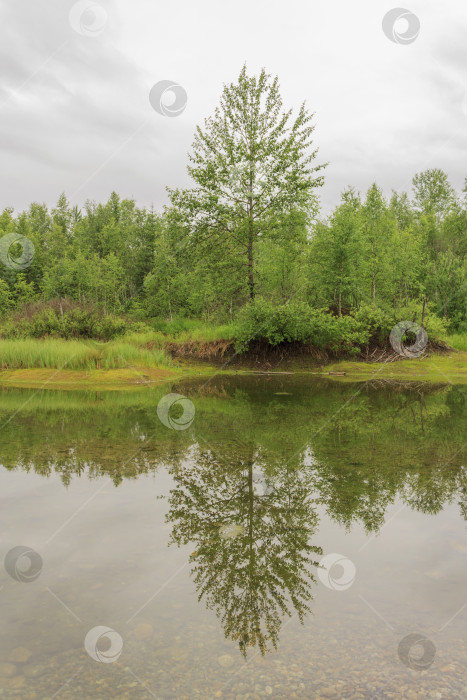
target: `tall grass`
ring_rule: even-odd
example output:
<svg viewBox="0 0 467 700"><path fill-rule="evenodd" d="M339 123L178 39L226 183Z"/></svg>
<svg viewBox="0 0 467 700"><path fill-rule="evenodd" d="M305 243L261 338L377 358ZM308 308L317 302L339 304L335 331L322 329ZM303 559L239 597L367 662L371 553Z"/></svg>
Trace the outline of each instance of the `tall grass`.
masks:
<svg viewBox="0 0 467 700"><path fill-rule="evenodd" d="M108 343L96 344L91 341L78 341L55 339L18 339L16 340L0 340L0 365L1 369L39 368L85 370L90 370L98 368L124 368L129 366L154 368L167 366L171 365L171 360L162 349L148 350L123 341L113 341Z"/></svg>
<svg viewBox="0 0 467 700"><path fill-rule="evenodd" d="M57 339L40 340L34 339L19 339L15 340L0 340L0 365L1 369L32 368L48 368L57 369L61 368L74 369L94 369L99 356L98 350L83 342L77 341L68 341Z"/></svg>
<svg viewBox="0 0 467 700"><path fill-rule="evenodd" d="M104 347L102 355L102 368L108 369L115 368L123 368L129 366L157 368L155 367L166 366L170 364L170 359L162 349L154 349L150 350L138 347L127 342L110 343Z"/></svg>
<svg viewBox="0 0 467 700"><path fill-rule="evenodd" d="M171 321L154 320L152 323L154 328L153 342L173 342L180 343L191 342L206 343L227 340L234 340L236 337L236 327L234 323L216 325L193 319L175 319Z"/></svg>
<svg viewBox="0 0 467 700"><path fill-rule="evenodd" d="M69 369L79 370L110 369L132 367L145 367L149 368L166 367L171 365L171 358L163 348L169 343L181 343L190 342L207 343L234 338L233 327L227 325L214 327L197 322L189 324L189 329L175 325L168 333L170 324L166 324L166 332L159 330L150 330L128 334L121 339L105 342L99 342L92 340L65 340L57 338L0 339L0 368L5 369L32 368Z"/></svg>
<svg viewBox="0 0 467 700"><path fill-rule="evenodd" d="M458 350L467 351L467 333L463 334L459 333L457 334L449 335L447 338L447 343L452 347Z"/></svg>
<svg viewBox="0 0 467 700"><path fill-rule="evenodd" d="M150 330L143 332L128 333L123 337L123 342L128 343L139 348L156 347L161 348L166 342L166 336L161 332Z"/></svg>

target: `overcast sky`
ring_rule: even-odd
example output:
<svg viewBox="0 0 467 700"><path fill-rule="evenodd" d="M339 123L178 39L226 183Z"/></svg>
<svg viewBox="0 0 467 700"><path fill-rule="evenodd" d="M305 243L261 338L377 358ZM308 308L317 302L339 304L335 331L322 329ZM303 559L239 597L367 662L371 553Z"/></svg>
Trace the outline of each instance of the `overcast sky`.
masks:
<svg viewBox="0 0 467 700"><path fill-rule="evenodd" d="M195 127L216 108L224 82L235 81L245 61L251 74L262 67L279 76L285 107L296 107L304 100L315 116L315 142L319 150L318 162L330 162L321 196L325 212L338 202L340 192L350 183L363 192L376 180L388 195L393 190L409 189L413 173L432 167L444 168L459 191L467 174L467 5L465 0L422 0L403 5L411 14L396 21L392 42L383 31L382 18L397 5L379 0L326 0L237 0L233 3L216 0L107 0L74 2L70 0L0 0L0 108L1 130L0 207L26 208L32 200L54 204L62 190L78 206L87 199L105 200L112 190L157 209L167 202L165 186L188 186L187 157ZM149 102L151 86L166 79L181 85L187 96L186 108L176 118L157 113Z"/></svg>

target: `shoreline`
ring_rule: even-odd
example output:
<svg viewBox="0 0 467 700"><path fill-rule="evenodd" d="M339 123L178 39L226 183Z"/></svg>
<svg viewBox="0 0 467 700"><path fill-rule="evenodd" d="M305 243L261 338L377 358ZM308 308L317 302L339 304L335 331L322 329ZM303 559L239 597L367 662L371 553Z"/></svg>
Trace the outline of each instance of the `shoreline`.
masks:
<svg viewBox="0 0 467 700"><path fill-rule="evenodd" d="M62 390L92 390L107 391L140 389L183 378L190 379L199 376L250 374L255 375L296 375L317 376L340 382L362 382L375 381L392 382L396 381L423 382L434 384L458 384L467 385L467 351L453 351L448 354L432 354L426 357L377 363L360 360L341 360L313 366L298 359L286 363L268 367L235 366L230 368L227 363L219 366L204 362L188 361L169 367L160 368L134 367L115 369L94 369L88 370L32 368L28 369L5 369L0 371L0 388L12 388Z"/></svg>

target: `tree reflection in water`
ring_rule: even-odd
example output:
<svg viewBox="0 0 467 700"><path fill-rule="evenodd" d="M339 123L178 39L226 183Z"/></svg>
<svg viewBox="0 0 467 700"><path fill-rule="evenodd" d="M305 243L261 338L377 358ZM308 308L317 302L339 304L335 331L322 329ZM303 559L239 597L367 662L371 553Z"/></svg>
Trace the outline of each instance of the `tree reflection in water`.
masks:
<svg viewBox="0 0 467 700"><path fill-rule="evenodd" d="M259 451L251 446L239 446L228 455L222 455L216 450L197 448L192 463L174 472L175 488L170 492L168 521L173 523L172 541L178 544L195 543L196 550L191 554L192 573L199 595L220 619L226 636L237 642L242 653L246 657L247 647L257 647L263 654L272 647L277 648L278 637L283 617L296 614L302 624L312 598L312 585L315 581L313 571L317 564L315 557L323 552L310 542L318 523L312 496L313 491L306 470L276 467L273 478L268 477Z"/></svg>
<svg viewBox="0 0 467 700"><path fill-rule="evenodd" d="M187 431L172 431L158 422L156 406L169 387L144 392L78 396L74 393L3 391L0 412L2 425L1 463L10 471L33 471L47 479L57 474L66 487L76 478L111 478L116 488L124 487L125 482L168 469L175 480L170 496L168 519L173 526L172 541L179 544L195 543L191 563L198 594L220 617L225 634L238 642L243 655L251 645L262 651L276 647L282 619L295 614L303 621L310 608L319 547L311 544L318 525L316 506L347 531L360 525L369 533L378 533L386 520L388 508L397 501L418 512L436 514L449 504L457 504L462 518L467 519L467 482L465 430L466 404L464 386L418 384L348 385L301 377L218 376L209 381L179 383L170 390L189 396L196 407L196 420Z"/></svg>

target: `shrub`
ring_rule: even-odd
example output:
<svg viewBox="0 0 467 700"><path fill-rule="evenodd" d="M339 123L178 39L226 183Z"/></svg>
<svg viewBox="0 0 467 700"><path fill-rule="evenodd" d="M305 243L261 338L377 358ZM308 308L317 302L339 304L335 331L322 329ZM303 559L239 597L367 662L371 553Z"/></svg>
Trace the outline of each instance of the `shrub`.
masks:
<svg viewBox="0 0 467 700"><path fill-rule="evenodd" d="M35 338L54 337L67 339L92 338L103 340L110 340L124 334L128 327L128 322L121 318L105 315L99 310L92 306L78 304L69 300L54 300L47 303L38 303L26 305L2 324L1 335L5 338Z"/></svg>
<svg viewBox="0 0 467 700"><path fill-rule="evenodd" d="M337 317L322 309L313 309L303 302L292 300L286 304L278 306L264 299L257 299L248 304L240 311L235 326L237 342L236 349L241 352L245 351L252 341L262 341L274 346L284 342L300 342L312 344L314 347L336 353L359 354L364 347L375 345L384 347L388 345L391 330L400 320L411 320L421 323L422 305L401 312L397 314L372 306L363 307L349 315ZM430 339L440 339L446 335L446 326L443 320L435 316L427 306L425 310L424 325Z"/></svg>
<svg viewBox="0 0 467 700"><path fill-rule="evenodd" d="M333 351L344 350L351 351L357 341L364 342L366 336L360 338L358 323L351 317L335 317L323 310L313 309L303 302L293 300L286 304L279 306L263 299L258 299L244 307L238 316L236 324L237 350L243 351L247 348L250 342L255 340L264 341L274 346L283 342L299 342L310 343L319 348Z"/></svg>

